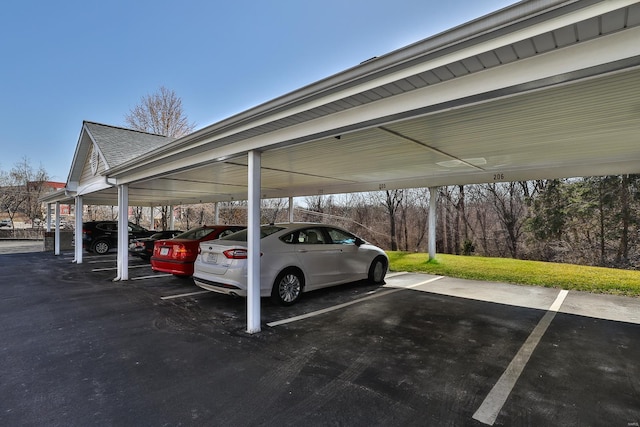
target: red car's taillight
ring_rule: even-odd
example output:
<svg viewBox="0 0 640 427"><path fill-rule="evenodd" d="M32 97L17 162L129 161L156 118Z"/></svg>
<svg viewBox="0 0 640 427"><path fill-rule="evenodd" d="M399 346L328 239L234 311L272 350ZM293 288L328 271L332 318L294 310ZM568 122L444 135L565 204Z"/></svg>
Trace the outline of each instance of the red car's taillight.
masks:
<svg viewBox="0 0 640 427"><path fill-rule="evenodd" d="M247 250L243 249L231 249L229 250L223 251L223 255L224 254L226 258L233 259L247 259Z"/></svg>
<svg viewBox="0 0 640 427"><path fill-rule="evenodd" d="M182 244L178 244L180 245L173 245L173 257L174 259L183 260L188 258L192 251L184 245Z"/></svg>

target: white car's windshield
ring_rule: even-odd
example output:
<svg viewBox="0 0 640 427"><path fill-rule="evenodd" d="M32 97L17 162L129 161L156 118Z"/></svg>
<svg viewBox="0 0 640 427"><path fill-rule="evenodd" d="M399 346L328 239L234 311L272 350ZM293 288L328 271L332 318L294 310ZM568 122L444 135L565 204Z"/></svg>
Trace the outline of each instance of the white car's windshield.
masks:
<svg viewBox="0 0 640 427"><path fill-rule="evenodd" d="M236 233L226 236L219 240L225 240L247 242L247 234L248 230L246 229ZM269 225L267 226L261 226L260 231L260 237L261 239L267 236L283 229L283 227Z"/></svg>

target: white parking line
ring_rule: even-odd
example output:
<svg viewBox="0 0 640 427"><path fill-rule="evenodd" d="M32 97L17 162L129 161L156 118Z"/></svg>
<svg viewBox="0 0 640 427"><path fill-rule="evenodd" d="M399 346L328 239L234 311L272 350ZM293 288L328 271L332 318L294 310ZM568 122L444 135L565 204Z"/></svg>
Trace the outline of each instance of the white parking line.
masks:
<svg viewBox="0 0 640 427"><path fill-rule="evenodd" d="M389 273L385 275L385 279L386 279L402 275L405 275L409 273L405 271L402 272L397 272Z"/></svg>
<svg viewBox="0 0 640 427"><path fill-rule="evenodd" d="M393 285L387 284L383 286L385 287L397 288L406 289L410 289L418 287L444 278L444 276L437 276L432 278L415 284L407 285ZM396 275L406 274L408 273L399 273Z"/></svg>
<svg viewBox="0 0 640 427"><path fill-rule="evenodd" d="M106 271L117 270L117 267L111 267L107 268L101 268L93 269L90 271L95 272ZM137 268L149 268L149 265L144 264L146 265L141 265L131 266L127 267L130 269Z"/></svg>
<svg viewBox="0 0 640 427"><path fill-rule="evenodd" d="M351 305L394 293L406 289L408 289L426 284L442 278L442 275L413 285L404 287L400 287L377 293L345 303L312 312L302 315L267 323L267 326L273 327L302 320L322 314L341 309Z"/></svg>
<svg viewBox="0 0 640 427"><path fill-rule="evenodd" d="M556 299L522 346L498 381L494 386L472 418L488 425L493 425L497 417L533 352L564 301L568 293L568 290L561 290Z"/></svg>
<svg viewBox="0 0 640 427"><path fill-rule="evenodd" d="M157 274L153 275L143 276L131 278L128 280L142 280L156 278L172 276L172 274Z"/></svg>
<svg viewBox="0 0 640 427"><path fill-rule="evenodd" d="M174 295L161 297L162 300L167 300L177 298L179 298L207 293L209 293L213 291L204 290L203 291L199 291Z"/></svg>

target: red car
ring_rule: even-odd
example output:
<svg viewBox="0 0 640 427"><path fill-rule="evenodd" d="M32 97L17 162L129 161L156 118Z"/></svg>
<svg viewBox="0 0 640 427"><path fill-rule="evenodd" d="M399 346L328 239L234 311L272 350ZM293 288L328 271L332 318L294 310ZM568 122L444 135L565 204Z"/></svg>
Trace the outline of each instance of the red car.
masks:
<svg viewBox="0 0 640 427"><path fill-rule="evenodd" d="M192 276L194 271L194 263L198 254L199 243L205 241L214 240L247 228L245 226L223 225L218 225L206 226L193 229L178 235L172 239L160 240L155 242L153 254L151 258L151 266L153 271L169 273L179 276Z"/></svg>

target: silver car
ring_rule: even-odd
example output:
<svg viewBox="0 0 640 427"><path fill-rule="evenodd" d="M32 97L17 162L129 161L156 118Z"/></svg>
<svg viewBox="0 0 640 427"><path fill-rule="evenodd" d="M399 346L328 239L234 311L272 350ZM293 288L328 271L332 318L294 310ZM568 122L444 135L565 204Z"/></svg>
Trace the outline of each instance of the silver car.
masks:
<svg viewBox="0 0 640 427"><path fill-rule="evenodd" d="M278 304L291 305L298 301L303 292L364 279L368 279L375 283L383 283L388 267L388 258L383 250L366 242L349 232L331 225L303 223L265 225L261 227L261 286L260 293L262 297L271 296ZM195 262L193 280L201 288L230 295L247 296L247 229L220 239L201 243L198 256Z"/></svg>

